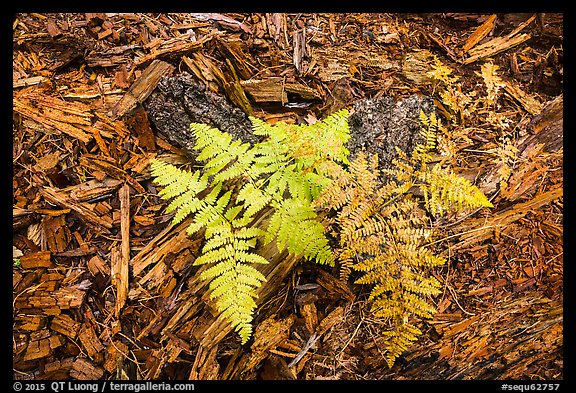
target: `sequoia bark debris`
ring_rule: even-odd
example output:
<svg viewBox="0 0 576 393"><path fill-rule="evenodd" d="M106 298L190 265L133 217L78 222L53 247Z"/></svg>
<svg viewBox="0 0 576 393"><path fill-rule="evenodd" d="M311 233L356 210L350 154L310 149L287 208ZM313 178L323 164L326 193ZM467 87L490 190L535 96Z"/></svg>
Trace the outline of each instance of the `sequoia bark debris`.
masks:
<svg viewBox="0 0 576 393"><path fill-rule="evenodd" d="M193 158L198 154L193 149L195 141L189 129L190 123L195 122L207 124L229 133L245 142L254 143L258 140L251 130L251 124L246 114L229 103L225 98L214 93L198 82L189 74L183 73L172 77L165 77L144 103L145 108L151 121L159 132L170 142L182 148ZM379 154L380 167L388 167L396 155L395 146L408 153L422 140L419 131L421 126L419 115L422 109L427 115L434 111L433 99L426 96L413 95L403 100L396 101L390 96L362 100L355 103L349 121L351 137L347 145L353 158L358 149L365 149L368 154Z"/></svg>

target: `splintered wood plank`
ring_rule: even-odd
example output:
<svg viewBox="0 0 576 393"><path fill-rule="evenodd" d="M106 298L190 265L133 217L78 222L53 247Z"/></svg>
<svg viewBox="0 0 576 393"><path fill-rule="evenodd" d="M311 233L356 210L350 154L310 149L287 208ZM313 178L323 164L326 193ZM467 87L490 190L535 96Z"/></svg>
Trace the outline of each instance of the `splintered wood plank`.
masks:
<svg viewBox="0 0 576 393"><path fill-rule="evenodd" d="M536 195L530 200L526 202L516 204L488 218L480 218L468 221L465 228L462 229L459 242L452 246L454 250L464 249L472 245L492 237L494 231L502 231L516 221L522 218L531 211L548 204L553 201L559 198L563 195L563 187L556 188Z"/></svg>
<svg viewBox="0 0 576 393"><path fill-rule="evenodd" d="M95 179L73 186L70 190L70 197L79 203L107 195L111 195L122 183L122 181L108 177L106 177L101 181Z"/></svg>
<svg viewBox="0 0 576 393"><path fill-rule="evenodd" d="M354 301L356 297L348 286L345 281L340 280L327 272L319 268L317 277L316 282L323 287L333 296L340 296L350 302Z"/></svg>
<svg viewBox="0 0 576 393"><path fill-rule="evenodd" d="M46 238L46 242L50 251L54 253L59 253L65 251L67 248L71 237L69 228L66 223L64 214L59 216L45 216L42 220L42 227Z"/></svg>
<svg viewBox="0 0 576 393"><path fill-rule="evenodd" d="M240 41L235 41L227 42L217 37L216 40L218 47L223 53L228 60L229 58L237 71L240 78L245 80L250 78L252 76L252 72L250 70L250 65L246 61L247 56L242 51L239 47Z"/></svg>
<svg viewBox="0 0 576 393"><path fill-rule="evenodd" d="M201 40L195 41L190 41L188 37L184 36L184 38L180 38L169 40L163 43L161 48L153 50L152 52L135 60L134 63L137 66L144 64L150 61L156 61L158 57L169 56L178 56L193 51L201 49L204 43L213 38L209 36Z"/></svg>
<svg viewBox="0 0 576 393"><path fill-rule="evenodd" d="M230 362L227 367L223 372L222 379L239 379L241 374L250 371L255 367L269 355L269 351L276 348L280 343L289 339L290 330L296 319L296 315L292 314L286 318L279 319L274 315L259 323L254 332L254 341L250 348L250 352L242 351L238 350L238 354L245 353L237 362Z"/></svg>
<svg viewBox="0 0 576 393"><path fill-rule="evenodd" d="M287 93L283 85L284 78L280 77L271 77L264 79L253 79L240 82L246 91L253 99L256 103L275 102L286 103L288 100Z"/></svg>
<svg viewBox="0 0 576 393"><path fill-rule="evenodd" d="M122 180L127 182L136 189L139 193L146 193L145 189L131 176L123 169L119 167L119 165L113 158L100 155L83 154L79 159L79 162L84 166L97 171L101 171L116 179ZM66 189L70 191L70 188Z"/></svg>
<svg viewBox="0 0 576 393"><path fill-rule="evenodd" d="M128 346L120 341L115 340L107 347L104 364L103 366L106 371L113 375L117 372L118 368L122 365L123 360L128 356L129 352Z"/></svg>
<svg viewBox="0 0 576 393"><path fill-rule="evenodd" d="M34 86L48 80L43 76L33 76L35 77L30 77L17 79L13 80L13 89L24 87Z"/></svg>
<svg viewBox="0 0 576 393"><path fill-rule="evenodd" d="M468 51L468 58L464 59L462 63L466 65L487 57L493 56L503 51L507 50L524 42L531 38L531 34L518 34L535 19L535 15L534 15L507 35L503 37L496 37L489 41L479 45L475 46Z"/></svg>
<svg viewBox="0 0 576 393"><path fill-rule="evenodd" d="M33 315L18 315L14 317L14 330L21 331L37 331L44 327L46 318L41 316Z"/></svg>
<svg viewBox="0 0 576 393"><path fill-rule="evenodd" d="M17 298L14 303L14 308L19 309L37 309L45 315L57 315L61 313L61 310L68 309L77 309L83 304L87 289L90 285L88 281L84 281L72 286L61 288L55 291L48 292L41 290L34 291L32 295L26 296L24 295Z"/></svg>
<svg viewBox="0 0 576 393"><path fill-rule="evenodd" d="M130 189L128 185L125 185L119 189L120 209L120 217L121 247L120 255L114 258L111 275L113 284L116 288L116 295L115 314L117 318L120 314L120 312L126 301L128 293L128 287L129 281L128 270L130 258L130 195L129 193Z"/></svg>
<svg viewBox="0 0 576 393"><path fill-rule="evenodd" d="M140 106L138 106L133 117L127 121L131 124L131 129L135 132L138 139L138 145L142 147L145 151L152 152L156 151L155 135L151 128L149 120L145 110Z"/></svg>
<svg viewBox="0 0 576 393"><path fill-rule="evenodd" d="M171 226L167 227L161 232L138 253L131 261L132 273L134 277L138 277L147 267L162 260L171 253L177 254L185 249L190 248L195 252L199 246L199 241L190 237L186 233L186 229L192 221L188 218L183 221L175 227Z"/></svg>
<svg viewBox="0 0 576 393"><path fill-rule="evenodd" d="M306 50L306 31L304 27L300 29L295 29L293 32L293 64L300 75L303 71L303 58L307 55Z"/></svg>
<svg viewBox="0 0 576 393"><path fill-rule="evenodd" d="M466 41L463 47L463 51L467 52L489 34L492 30L494 26L494 23L496 19L496 14L493 14L480 25L471 35Z"/></svg>
<svg viewBox="0 0 576 393"><path fill-rule="evenodd" d="M220 87L224 84L225 77L220 68L215 66L215 65L210 59L200 52L192 53L188 56L183 56L182 60L194 75L207 87L214 92L218 92Z"/></svg>
<svg viewBox="0 0 576 393"><path fill-rule="evenodd" d="M206 348L200 347L197 352L196 356L189 375L189 380L217 380L220 369L220 367L216 359L216 356L218 352L218 345L210 348Z"/></svg>
<svg viewBox="0 0 576 393"><path fill-rule="evenodd" d="M54 132L66 134L87 144L93 137L81 129L80 125L89 126L91 121L85 117L86 113L78 113L78 109L82 107L75 103L69 103L57 99L38 96L29 99L24 95L16 95L13 100L13 110L25 117L31 119ZM67 103L70 107L66 108Z"/></svg>
<svg viewBox="0 0 576 393"><path fill-rule="evenodd" d="M108 114L108 116L114 120L126 114L134 109L146 99L156 87L162 77L165 76L171 75L175 68L171 64L158 60L154 60L142 73L138 79L134 82L130 88Z"/></svg>
<svg viewBox="0 0 576 393"><path fill-rule="evenodd" d="M94 211L96 205L85 202L75 202L69 195L70 190L66 191L65 189L61 190L50 187L45 187L39 190L43 197L50 202L70 209L77 213L80 217L82 219L97 226L102 231L109 234L110 230L113 226L113 221L111 217L107 216L103 216Z"/></svg>
<svg viewBox="0 0 576 393"><path fill-rule="evenodd" d="M105 349L97 335L91 323L83 323L79 331L78 336L79 340L87 354L92 357L98 353Z"/></svg>
<svg viewBox="0 0 576 393"><path fill-rule="evenodd" d="M87 263L88 269L93 276L95 276L99 273L105 276L110 276L111 272L110 266L98 255L94 255Z"/></svg>
<svg viewBox="0 0 576 393"><path fill-rule="evenodd" d="M516 83L507 81L503 81L504 85L504 91L513 98L518 101L525 110L532 115L537 115L542 111L543 105L533 96L523 91Z"/></svg>

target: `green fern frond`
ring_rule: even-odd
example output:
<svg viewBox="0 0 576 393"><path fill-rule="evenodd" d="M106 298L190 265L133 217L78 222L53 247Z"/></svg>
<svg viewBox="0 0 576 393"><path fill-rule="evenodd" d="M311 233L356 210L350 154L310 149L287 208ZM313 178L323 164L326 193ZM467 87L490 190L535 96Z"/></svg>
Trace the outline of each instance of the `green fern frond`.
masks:
<svg viewBox="0 0 576 393"><path fill-rule="evenodd" d="M302 200L291 198L279 202L275 201L273 203L275 210L270 220L266 229L265 242L275 241L280 252L286 248L290 254L301 255L307 259L314 259L319 263L331 264L333 260L332 252L324 233L324 228L321 223L317 221L315 212L310 205L302 202Z"/></svg>
<svg viewBox="0 0 576 393"><path fill-rule="evenodd" d="M269 262L257 253L259 239L276 242L279 249L322 263L333 263L333 254L311 203L331 181L331 175L343 172L338 163L345 163L348 152L344 146L349 137L346 111L341 111L323 121L310 125L278 123L273 126L251 116L253 132L265 139L253 146L233 139L231 135L204 124L193 123L189 126L196 139L197 160L205 162L201 171L188 172L158 161L152 161L152 174L156 182L163 187L158 194L163 198L172 200L166 211L175 212L173 223L179 222L189 215L194 216L186 234L192 235L203 229L205 241L201 255L194 261L194 265L208 265L199 278L208 281L212 296L221 315L228 320L245 343L252 333L251 323L256 306L257 290L266 279L254 266ZM267 209L271 214L271 221L262 229L256 215Z"/></svg>

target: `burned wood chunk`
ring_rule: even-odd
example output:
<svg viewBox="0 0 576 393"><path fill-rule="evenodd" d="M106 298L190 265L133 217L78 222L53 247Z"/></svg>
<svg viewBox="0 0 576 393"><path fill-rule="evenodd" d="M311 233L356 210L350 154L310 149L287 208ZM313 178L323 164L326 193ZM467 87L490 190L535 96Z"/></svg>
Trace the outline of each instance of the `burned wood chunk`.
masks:
<svg viewBox="0 0 576 393"><path fill-rule="evenodd" d="M195 139L189 129L191 122L208 124L228 133L244 142L255 143L259 140L251 131L252 126L246 114L228 102L225 98L214 93L198 82L189 74L183 73L172 77L163 79L143 104L150 120L155 126L157 131L168 141L182 148L192 157L198 156L194 149ZM352 158L359 149L365 148L368 153L379 154L381 167L387 167L396 156L395 145L409 154L417 144L422 142L420 131L421 124L419 116L421 110L428 115L434 111L433 101L430 97L414 95L400 101L395 101L392 97L386 96L376 99L368 99L357 102L354 106L354 111L349 120L351 135L348 145Z"/></svg>
<svg viewBox="0 0 576 393"><path fill-rule="evenodd" d="M357 102L354 106L354 112L349 119L351 138L347 146L353 158L359 150L364 149L368 155L378 154L380 168L390 167L393 159L397 157L395 146L407 153L411 153L417 144L425 142L420 134L421 124L419 118L420 110L428 115L434 111L434 103L430 97L413 95L403 100L396 101L388 95L377 99L368 99Z"/></svg>
<svg viewBox="0 0 576 393"><path fill-rule="evenodd" d="M208 124L221 130L229 133L245 142L255 143L258 139L251 133L251 124L246 114L232 105L223 97L216 94L197 82L190 74L183 73L176 76L162 79L157 87L143 104L148 113L148 117L155 126L157 131L161 134L170 142L180 147L193 157L197 155L194 150L195 139L189 129L191 122Z"/></svg>

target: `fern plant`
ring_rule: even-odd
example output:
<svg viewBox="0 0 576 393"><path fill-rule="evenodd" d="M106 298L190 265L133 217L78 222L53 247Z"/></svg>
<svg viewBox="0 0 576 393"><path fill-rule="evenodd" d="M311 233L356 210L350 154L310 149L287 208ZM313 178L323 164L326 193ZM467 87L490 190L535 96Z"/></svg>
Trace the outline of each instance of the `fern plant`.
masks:
<svg viewBox="0 0 576 393"><path fill-rule="evenodd" d="M332 264L334 258L321 224L311 203L330 182L329 174L347 162L348 152L345 147L349 134L346 110L341 110L322 121L309 125L297 125L280 122L272 126L254 117L250 117L254 134L264 137L262 141L253 145L236 140L229 134L204 124L193 123L190 127L196 139L195 149L200 152L196 160L204 162L204 169L191 172L182 170L170 164L157 160L151 162L152 175L157 183L163 187L159 193L162 198L172 200L165 211L174 212L173 225L190 215L194 217L186 232L191 236L203 229L205 241L201 255L194 261L195 265L211 265L201 273L201 278L207 280L218 311L227 318L244 343L250 338L258 288L266 279L255 266L269 262L257 252L259 243L276 242L279 252L286 250L290 253L324 264ZM269 220L258 220L263 210L270 211Z"/></svg>
<svg viewBox="0 0 576 393"><path fill-rule="evenodd" d="M348 171L338 171L335 179L314 202L315 206L335 210L338 228L339 248L336 253L341 269L341 278L346 280L353 271L360 275L354 283L373 285L370 294L371 310L375 316L389 321L390 329L383 332L387 363L391 367L395 361L422 332L414 325L414 318L431 318L436 310L426 299L440 292L440 283L430 273L430 269L444 264L445 260L431 251L426 245L432 234L427 227L427 219L420 207L421 203L411 192L415 187L420 189L424 197L424 207L435 216L453 210L462 210L491 205L484 194L471 183L439 165L430 166L431 152L435 148L437 120L433 113L428 117L421 112L422 132L425 142L416 146L411 156L397 149L399 157L393 161L393 167L385 170L388 179L384 185L379 180L378 159L376 155L369 158L361 151L350 165Z"/></svg>

